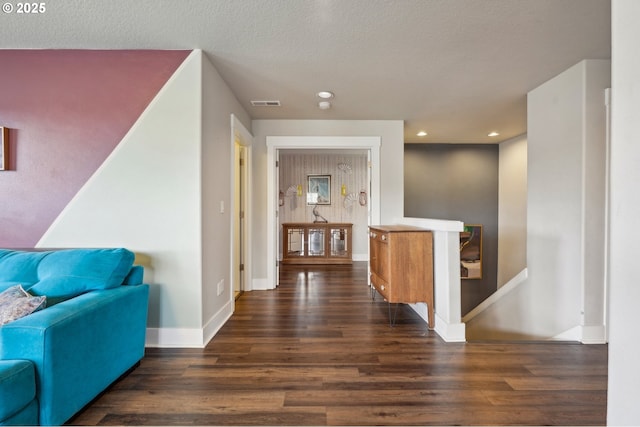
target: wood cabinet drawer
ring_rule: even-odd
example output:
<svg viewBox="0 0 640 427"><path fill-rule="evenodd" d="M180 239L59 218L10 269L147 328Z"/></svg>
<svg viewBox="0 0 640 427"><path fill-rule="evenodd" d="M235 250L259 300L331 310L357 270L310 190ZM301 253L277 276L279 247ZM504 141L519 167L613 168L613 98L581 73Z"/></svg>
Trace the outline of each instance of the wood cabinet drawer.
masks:
<svg viewBox="0 0 640 427"><path fill-rule="evenodd" d="M370 276L371 282L378 292L382 295L385 300L389 300L391 294L391 290L389 285L386 281L381 278L376 274L372 272Z"/></svg>
<svg viewBox="0 0 640 427"><path fill-rule="evenodd" d="M387 244L389 239L389 234L386 232L382 232L378 230L371 230L370 233L370 238L374 241L379 242L385 244Z"/></svg>
<svg viewBox="0 0 640 427"><path fill-rule="evenodd" d="M378 277L386 282L389 282L389 262L388 255L389 251L388 238L388 234L379 232L373 229L370 233L370 266L372 273L376 274Z"/></svg>

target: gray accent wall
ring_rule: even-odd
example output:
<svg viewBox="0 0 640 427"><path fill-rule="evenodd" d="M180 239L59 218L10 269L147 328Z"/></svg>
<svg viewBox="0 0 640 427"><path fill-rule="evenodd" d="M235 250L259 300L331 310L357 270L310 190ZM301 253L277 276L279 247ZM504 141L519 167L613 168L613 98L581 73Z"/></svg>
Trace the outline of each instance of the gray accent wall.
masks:
<svg viewBox="0 0 640 427"><path fill-rule="evenodd" d="M461 312L463 316L497 290L498 238L498 219L499 145L490 144L405 144L404 155L404 216L436 219L459 220L467 224L483 224L483 278L462 280Z"/></svg>

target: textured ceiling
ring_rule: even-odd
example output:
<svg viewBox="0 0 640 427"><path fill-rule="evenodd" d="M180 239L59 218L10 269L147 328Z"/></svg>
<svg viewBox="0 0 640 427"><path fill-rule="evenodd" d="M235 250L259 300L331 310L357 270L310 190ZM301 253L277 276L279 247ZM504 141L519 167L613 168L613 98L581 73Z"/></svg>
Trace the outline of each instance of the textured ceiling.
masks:
<svg viewBox="0 0 640 427"><path fill-rule="evenodd" d="M406 142L498 142L526 132L526 93L583 59L609 59L611 55L610 0L62 0L48 0L43 14L0 13L0 49L52 48L81 49L203 49L253 119L404 119ZM336 94L330 110L318 110L316 91L329 89ZM252 107L249 100L281 100L282 107ZM415 136L419 129L429 132L424 139ZM486 137L493 130L500 132L498 139Z"/></svg>

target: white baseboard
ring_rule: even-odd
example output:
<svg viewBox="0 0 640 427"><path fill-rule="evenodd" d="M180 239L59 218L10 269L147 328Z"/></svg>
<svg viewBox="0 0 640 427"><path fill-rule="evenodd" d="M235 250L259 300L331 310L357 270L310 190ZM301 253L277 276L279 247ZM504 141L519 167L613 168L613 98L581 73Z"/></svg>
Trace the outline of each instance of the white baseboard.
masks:
<svg viewBox="0 0 640 427"><path fill-rule="evenodd" d="M147 328L145 345L146 347L167 348L204 348L231 316L233 313L233 302L229 301L211 318L203 328Z"/></svg>
<svg viewBox="0 0 640 427"><path fill-rule="evenodd" d="M203 346L202 340L203 334L203 330L198 328L147 328L146 333L146 339L145 346L148 347L171 348L175 347L184 348L202 348Z"/></svg>
<svg viewBox="0 0 640 427"><path fill-rule="evenodd" d="M549 339L551 341L573 341L580 342L583 344L603 344L607 343L606 328L604 325L598 325L588 326L578 325L560 334L556 335Z"/></svg>
<svg viewBox="0 0 640 427"><path fill-rule="evenodd" d="M209 342L229 319L233 315L234 309L234 300L229 300L217 313L213 315L209 321L205 325L203 332L203 347L207 345Z"/></svg>
<svg viewBox="0 0 640 427"><path fill-rule="evenodd" d="M251 282L251 289L247 289L248 291L253 290L268 290L273 289L273 286L270 286L267 280L267 278L253 278Z"/></svg>
<svg viewBox="0 0 640 427"><path fill-rule="evenodd" d="M575 326L575 327L554 336L548 339L550 341L568 341L577 342L581 341L582 333L582 326Z"/></svg>
<svg viewBox="0 0 640 427"><path fill-rule="evenodd" d="M435 332L446 342L466 342L466 327L465 323L448 323L436 314L435 315Z"/></svg>
<svg viewBox="0 0 640 427"><path fill-rule="evenodd" d="M558 341L577 341L586 344L603 344L607 343L606 328L604 325L599 325L587 326L579 325L553 337L549 340Z"/></svg>
<svg viewBox="0 0 640 427"><path fill-rule="evenodd" d="M525 282L528 276L528 270L525 268L508 282L487 298L463 317L462 322L466 323L490 307L510 292L517 288L520 285Z"/></svg>
<svg viewBox="0 0 640 427"><path fill-rule="evenodd" d="M463 323L449 324L441 318L435 312L435 327L433 328L438 335L446 342L466 342L466 325ZM423 303L409 304L409 305L428 325L428 311L427 304Z"/></svg>
<svg viewBox="0 0 640 427"><path fill-rule="evenodd" d="M582 326L582 335L581 342L584 344L604 344L608 342L605 325L597 325L593 326Z"/></svg>

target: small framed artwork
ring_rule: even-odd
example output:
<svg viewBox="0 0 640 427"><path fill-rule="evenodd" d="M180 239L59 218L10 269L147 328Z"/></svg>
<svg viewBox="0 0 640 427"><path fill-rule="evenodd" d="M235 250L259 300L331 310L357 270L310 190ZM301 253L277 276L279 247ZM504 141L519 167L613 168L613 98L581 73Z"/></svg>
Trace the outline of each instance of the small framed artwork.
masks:
<svg viewBox="0 0 640 427"><path fill-rule="evenodd" d="M307 205L331 205L331 175L308 175Z"/></svg>
<svg viewBox="0 0 640 427"><path fill-rule="evenodd" d="M4 127L0 127L0 171L4 171L9 169L9 128Z"/></svg>
<svg viewBox="0 0 640 427"><path fill-rule="evenodd" d="M482 279L482 225L472 225L464 224L464 230L460 234L460 261L461 279Z"/></svg>

